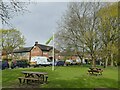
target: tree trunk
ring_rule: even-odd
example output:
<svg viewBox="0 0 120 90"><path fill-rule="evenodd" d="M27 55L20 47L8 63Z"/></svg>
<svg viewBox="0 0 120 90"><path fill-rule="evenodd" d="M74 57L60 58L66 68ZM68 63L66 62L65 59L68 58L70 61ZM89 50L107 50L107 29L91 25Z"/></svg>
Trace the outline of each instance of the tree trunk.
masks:
<svg viewBox="0 0 120 90"><path fill-rule="evenodd" d="M96 65L95 58L92 58L92 67L96 67Z"/></svg>
<svg viewBox="0 0 120 90"><path fill-rule="evenodd" d="M79 57L81 61L81 66L83 63L83 58L84 60L83 56L82 56L78 54Z"/></svg>
<svg viewBox="0 0 120 90"><path fill-rule="evenodd" d="M84 56L81 61L82 66L84 63L83 64L84 60Z"/></svg>
<svg viewBox="0 0 120 90"><path fill-rule="evenodd" d="M13 60L13 51L11 54L11 60Z"/></svg>
<svg viewBox="0 0 120 90"><path fill-rule="evenodd" d="M113 54L111 54L111 66L113 66Z"/></svg>
<svg viewBox="0 0 120 90"><path fill-rule="evenodd" d="M105 61L105 67L109 66L108 65L108 56Z"/></svg>
<svg viewBox="0 0 120 90"><path fill-rule="evenodd" d="M92 53L91 55L92 61L92 66L93 68L96 67L95 57Z"/></svg>
<svg viewBox="0 0 120 90"><path fill-rule="evenodd" d="M8 59L8 52L6 50L6 59Z"/></svg>

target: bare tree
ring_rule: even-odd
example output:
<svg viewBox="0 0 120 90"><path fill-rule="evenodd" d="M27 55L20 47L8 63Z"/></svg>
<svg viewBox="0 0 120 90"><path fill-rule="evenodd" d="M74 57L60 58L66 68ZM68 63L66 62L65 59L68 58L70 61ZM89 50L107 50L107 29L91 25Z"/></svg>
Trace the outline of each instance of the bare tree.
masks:
<svg viewBox="0 0 120 90"><path fill-rule="evenodd" d="M104 6L104 3L94 2L72 2L74 3L70 3L67 10L65 15L63 16L61 22L58 24L59 28L58 26L59 31L57 36L60 41L60 43L65 43L65 45L61 44L65 47L66 45L66 47L70 45L78 52L81 50L82 50L83 54L78 53L78 54L83 60L84 54L84 52L88 52L91 56L92 60L92 64L94 68L96 66L95 61L97 58L97 53L99 49L100 51L101 46L100 37L98 31L99 19L97 15L98 11Z"/></svg>
<svg viewBox="0 0 120 90"><path fill-rule="evenodd" d="M9 22L9 18L10 19L14 17L14 15L20 14L19 12L21 12L21 15L23 13L26 11L26 5L29 3L21 2L18 0L8 0L8 2L3 1L5 0L0 0L0 17L2 21L2 24L9 24L8 20Z"/></svg>

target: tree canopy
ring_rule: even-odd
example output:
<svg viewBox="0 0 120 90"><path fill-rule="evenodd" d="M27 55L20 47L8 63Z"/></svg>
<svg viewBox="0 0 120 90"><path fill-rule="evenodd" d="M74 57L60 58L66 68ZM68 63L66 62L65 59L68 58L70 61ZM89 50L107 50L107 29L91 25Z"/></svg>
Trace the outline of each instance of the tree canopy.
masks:
<svg viewBox="0 0 120 90"><path fill-rule="evenodd" d="M106 67L108 63L107 62L109 61L107 59L109 59L111 60L111 64L113 67L113 56L118 54L118 40L119 36L118 23L118 3L109 3L108 5L101 9L98 13L98 18L99 16L101 20L100 21L99 33L101 33L101 39L103 43L103 46L102 47L104 55L102 56L106 56L104 57L108 58L106 59Z"/></svg>
<svg viewBox="0 0 120 90"><path fill-rule="evenodd" d="M118 32L117 21L118 19L116 15L117 15L117 3L110 3L92 2L73 2L68 5L68 9L64 15L63 16L61 20L58 24L57 40L61 47L65 48L70 47L74 49L74 50L78 52L80 51L84 52L88 52L91 56L92 62L92 64L95 68L95 61L102 50L103 52L105 48L106 50L107 51L109 50L107 48L109 48L109 49L111 54L115 51L117 51L113 49L116 49L116 43L115 43L118 39ZM78 55L83 57L84 57L84 53L83 55ZM100 57L104 58L103 57L102 54ZM108 52L106 56L108 57ZM108 47L114 47L112 48L111 48ZM107 44L107 46L104 45ZM114 45L113 43L114 41Z"/></svg>
<svg viewBox="0 0 120 90"><path fill-rule="evenodd" d="M11 29L7 30L2 29L1 28L0 33L2 33L0 40L2 42L1 49L2 47L2 51L3 51L8 54L8 53L12 53L14 49L16 49L22 47L25 43L25 39L23 35L22 36L21 32L15 29Z"/></svg>

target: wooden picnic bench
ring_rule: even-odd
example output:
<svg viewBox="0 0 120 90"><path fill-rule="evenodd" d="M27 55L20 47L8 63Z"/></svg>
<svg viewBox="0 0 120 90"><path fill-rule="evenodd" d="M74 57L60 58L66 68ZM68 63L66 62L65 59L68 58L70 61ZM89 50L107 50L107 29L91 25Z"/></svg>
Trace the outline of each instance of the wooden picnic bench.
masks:
<svg viewBox="0 0 120 90"><path fill-rule="evenodd" d="M89 74L94 75L102 75L103 70L99 68L89 68L88 71Z"/></svg>
<svg viewBox="0 0 120 90"><path fill-rule="evenodd" d="M39 83L46 83L47 82L48 74L45 72L36 72L26 71L22 71L22 72L24 75L24 77L18 77L18 79L20 83L21 84L26 82L28 85L28 81L29 83L30 81L33 82L37 81Z"/></svg>
<svg viewBox="0 0 120 90"><path fill-rule="evenodd" d="M24 84L26 79L28 85L28 81L31 81L29 80L34 81L39 81L39 79L35 78L28 78L22 77L18 77L20 84L22 83L22 79Z"/></svg>

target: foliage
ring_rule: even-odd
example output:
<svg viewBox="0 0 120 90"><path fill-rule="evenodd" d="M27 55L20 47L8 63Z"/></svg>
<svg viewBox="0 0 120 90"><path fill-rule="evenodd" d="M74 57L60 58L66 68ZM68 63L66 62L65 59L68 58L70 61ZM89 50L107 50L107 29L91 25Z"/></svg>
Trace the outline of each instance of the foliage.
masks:
<svg viewBox="0 0 120 90"><path fill-rule="evenodd" d="M99 16L101 20L100 21L100 25L98 29L99 29L99 33L101 33L101 39L103 43L103 46L102 47L104 55L103 56L107 58L110 58L111 60L111 64L113 67L113 59L114 61L113 57L118 54L118 40L119 36L118 23L118 3L111 3L109 4L103 8L98 12L98 18ZM109 62L106 62L106 67L108 63Z"/></svg>
<svg viewBox="0 0 120 90"><path fill-rule="evenodd" d="M83 53L77 53L80 58L83 59L84 55L84 52L88 52L90 54L93 61L93 66L95 66L96 52L98 49L99 51L100 45L101 45L99 41L100 41L100 37L99 36L97 26L98 28L98 20L97 13L100 9L102 6L103 5L99 3L83 2L78 2L80 3L74 2L69 4L68 9L62 19L58 26L59 31L57 37L61 44L67 48L67 47L71 46L70 47L76 51L74 52L83 52ZM63 44L64 42L64 45Z"/></svg>
<svg viewBox="0 0 120 90"><path fill-rule="evenodd" d="M58 29L59 31L57 33L57 40L61 47L66 49L67 48L72 49L76 52L81 52L83 53L78 53L78 55L81 59L84 57L84 53L87 52L90 54L93 62L93 66L95 66L95 60L99 58L96 56L100 56L102 58L106 57L111 56L111 64L113 61L114 54L117 54L118 50L117 52L118 44L117 45L118 40L118 29L117 24L118 26L118 22L117 13L118 15L117 7L117 3L113 3L91 2L74 2L69 4L68 9L64 15L63 16L61 20L58 24Z"/></svg>
<svg viewBox="0 0 120 90"><path fill-rule="evenodd" d="M2 46L1 47L4 52L6 52L6 54L12 53L14 49L20 48L21 47L25 44L25 40L24 36L22 36L21 32L15 29L6 30L2 29L1 28L0 33L2 33L2 37L1 35L2 38L0 38L1 43L2 41Z"/></svg>
<svg viewBox="0 0 120 90"><path fill-rule="evenodd" d="M2 58L3 61L7 61L5 60L10 61L13 59L11 58Z"/></svg>

